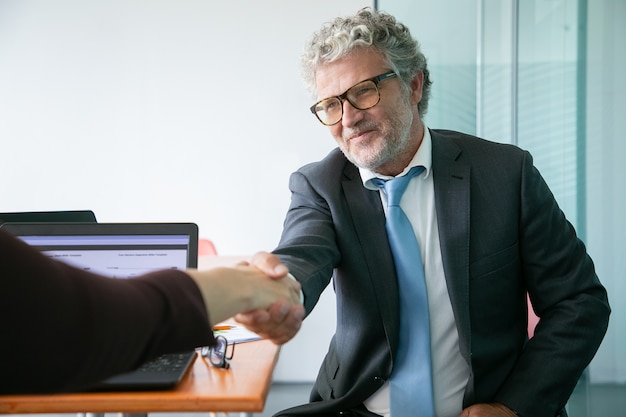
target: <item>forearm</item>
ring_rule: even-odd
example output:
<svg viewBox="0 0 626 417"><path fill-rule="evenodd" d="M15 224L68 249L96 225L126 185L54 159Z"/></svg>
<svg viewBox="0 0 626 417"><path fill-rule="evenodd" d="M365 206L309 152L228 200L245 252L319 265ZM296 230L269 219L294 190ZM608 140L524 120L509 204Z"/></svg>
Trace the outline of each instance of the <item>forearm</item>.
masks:
<svg viewBox="0 0 626 417"><path fill-rule="evenodd" d="M194 283L181 271L169 271L134 280L117 280L98 276L50 259L18 240L4 233L0 233L0 316L3 332L12 343L0 344L0 354L5 360L0 365L0 371L8 385L0 384L0 392L44 392L84 388L88 385L113 374L131 369L147 358L170 351L190 349L210 342L210 331L203 302Z"/></svg>

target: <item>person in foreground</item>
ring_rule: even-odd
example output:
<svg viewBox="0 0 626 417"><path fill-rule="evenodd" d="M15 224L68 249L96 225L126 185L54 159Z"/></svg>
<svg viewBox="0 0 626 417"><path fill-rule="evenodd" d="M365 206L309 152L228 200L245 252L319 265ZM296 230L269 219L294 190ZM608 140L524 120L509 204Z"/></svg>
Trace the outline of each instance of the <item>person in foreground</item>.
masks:
<svg viewBox="0 0 626 417"><path fill-rule="evenodd" d="M533 163L530 153L513 146L492 142L458 132L426 128L422 119L427 109L431 82L425 58L407 28L389 14L363 9L354 16L334 20L314 35L303 57L304 76L317 102L310 109L339 144L324 160L304 166L290 177L292 197L280 242L272 255L258 256L255 262L267 269L281 261L302 285L306 315L310 313L332 276L338 314L335 331L308 403L277 413L281 416L328 415L473 417L504 416L541 417L565 416L564 405L604 337L610 312L606 291L599 281L592 261ZM276 305L266 309L235 316L241 323L280 344L295 336L303 316L297 307L284 315ZM527 293L540 320L533 338L527 339ZM409 226L398 226L402 216L408 217ZM403 249L412 247L406 259Z"/></svg>
<svg viewBox="0 0 626 417"><path fill-rule="evenodd" d="M176 352L214 344L210 326L224 320L239 312L268 307L279 300L288 305L299 303L299 284L290 278L284 283L277 278L284 275L284 269L278 268L273 280L256 268L242 265L231 268L218 268L206 271L191 271L165 270L126 280L102 277L50 259L0 228L0 328L2 332L0 347L0 394L21 393L43 393L82 390L112 375L133 369L146 361L164 353Z"/></svg>

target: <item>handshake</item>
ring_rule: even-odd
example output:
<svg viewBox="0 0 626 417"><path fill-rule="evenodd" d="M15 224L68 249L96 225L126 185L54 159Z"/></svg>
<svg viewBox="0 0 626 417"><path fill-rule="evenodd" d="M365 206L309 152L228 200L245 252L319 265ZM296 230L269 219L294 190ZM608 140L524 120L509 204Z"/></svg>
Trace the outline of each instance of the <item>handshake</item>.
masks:
<svg viewBox="0 0 626 417"><path fill-rule="evenodd" d="M275 255L265 252L259 252L248 262L242 262L233 267L220 267L204 271L187 271L197 284L202 294L211 323L215 324L234 316L237 321L260 336L270 340L276 344L283 344L293 338L300 328L306 312L301 300L301 284L288 274L289 270Z"/></svg>

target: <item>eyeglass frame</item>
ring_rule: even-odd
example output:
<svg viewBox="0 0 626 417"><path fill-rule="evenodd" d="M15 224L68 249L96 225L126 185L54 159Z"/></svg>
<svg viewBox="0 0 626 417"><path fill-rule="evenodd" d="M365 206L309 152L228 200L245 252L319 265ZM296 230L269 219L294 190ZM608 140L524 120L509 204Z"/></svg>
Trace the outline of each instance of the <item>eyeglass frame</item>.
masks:
<svg viewBox="0 0 626 417"><path fill-rule="evenodd" d="M229 344L227 339L221 335L217 335L215 338L216 344L213 346L205 346L201 348L200 352L202 357L207 358L212 365L218 368L229 369L230 366L229 361L234 357L235 343ZM216 353L219 358L219 361L214 361L214 353ZM223 351L216 351L216 348L222 347L223 346ZM230 354L228 353L229 349L231 345Z"/></svg>
<svg viewBox="0 0 626 417"><path fill-rule="evenodd" d="M375 107L380 101L380 96L379 83L389 78L398 77L397 73L393 71L390 71L374 77L363 80L353 85L340 95L328 97L318 101L310 107L310 110L323 125L330 126L337 124L342 120L344 112L343 107L344 100L347 100L355 109L362 110L366 110ZM378 96L378 100L372 105L364 108L357 107L348 96L348 93L355 87L363 83L372 81L374 84ZM316 107L323 102L331 99L339 99L341 106L341 116L335 123L326 123L321 119L316 110Z"/></svg>

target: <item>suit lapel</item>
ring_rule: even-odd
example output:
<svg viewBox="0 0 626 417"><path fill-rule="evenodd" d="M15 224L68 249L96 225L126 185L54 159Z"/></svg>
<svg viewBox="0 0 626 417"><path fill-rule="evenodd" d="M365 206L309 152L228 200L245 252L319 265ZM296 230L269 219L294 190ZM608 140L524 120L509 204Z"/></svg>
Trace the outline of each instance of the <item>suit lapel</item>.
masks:
<svg viewBox="0 0 626 417"><path fill-rule="evenodd" d="M442 258L447 285L459 333L460 352L469 363L471 334L469 308L469 274L470 166L461 159L462 151L452 140L431 130L433 146L433 170L435 201L438 220ZM388 244L381 244L377 242L386 242L385 218L379 193L364 188L357 167L347 162L342 184L359 244L363 251L371 284L375 290L376 300L385 326L391 351L395 352L398 334L397 324L398 316L398 289L393 260Z"/></svg>
<svg viewBox="0 0 626 417"><path fill-rule="evenodd" d="M344 173L343 188L346 198L346 203L349 209L356 234L367 266L361 270L370 274L362 279L369 279L374 289L374 294L378 308L381 314L391 352L395 352L397 346L398 330L397 326L398 318L398 307L399 303L397 282L392 255L387 241L385 225L385 217L380 197L379 192L366 189L363 185L358 169L352 164L347 163Z"/></svg>
<svg viewBox="0 0 626 417"><path fill-rule="evenodd" d="M470 364L470 341L471 336L469 306L469 259L470 219L470 166L461 159L462 150L448 137L431 130L433 160L432 164L435 200L444 270L448 289L459 333L460 352Z"/></svg>

